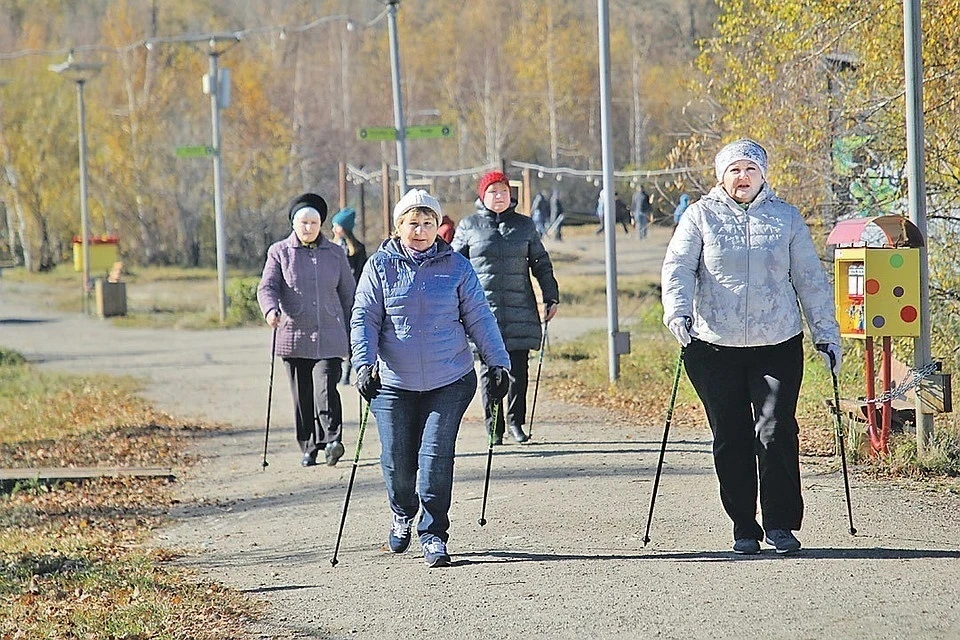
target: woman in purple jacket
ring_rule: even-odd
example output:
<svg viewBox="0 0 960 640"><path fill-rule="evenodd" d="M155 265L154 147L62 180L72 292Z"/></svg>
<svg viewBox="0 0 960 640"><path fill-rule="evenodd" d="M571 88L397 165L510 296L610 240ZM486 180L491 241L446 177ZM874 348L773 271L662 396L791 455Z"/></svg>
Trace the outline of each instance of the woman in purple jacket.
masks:
<svg viewBox="0 0 960 640"><path fill-rule="evenodd" d="M410 190L397 204L393 213L395 232L367 262L359 282L351 322L352 359L357 371L357 386L376 418L381 444L381 464L394 520L387 541L392 552L401 554L410 545L412 522L422 508L417 530L425 561L431 568L450 564L447 547L455 447L461 420L477 389L477 380L470 340L474 342L491 379L491 394L497 402L506 394L510 359L478 278L470 262L437 235L443 214L438 201L424 190Z"/></svg>
<svg viewBox="0 0 960 640"><path fill-rule="evenodd" d="M301 465L316 466L319 450L324 449L326 463L333 467L344 453L341 434L342 407L337 385L340 379L342 361L348 354L347 325L355 291L355 282L344 250L320 235L320 228L327 215L327 205L321 196L307 192L295 198L288 211L293 230L287 238L272 245L269 249L258 291L258 301L267 324L277 330L276 353L286 364L295 410L296 435L303 455Z"/></svg>

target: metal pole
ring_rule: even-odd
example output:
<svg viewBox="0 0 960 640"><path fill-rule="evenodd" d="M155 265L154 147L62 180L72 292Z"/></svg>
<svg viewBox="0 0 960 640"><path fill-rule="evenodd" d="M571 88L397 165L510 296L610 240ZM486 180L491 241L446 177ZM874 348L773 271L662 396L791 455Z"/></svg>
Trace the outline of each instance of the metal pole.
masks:
<svg viewBox="0 0 960 640"><path fill-rule="evenodd" d="M226 242L225 225L222 206L222 168L219 112L220 108L219 101L220 84L218 68L218 58L221 53L212 49L209 54L209 86L211 97L212 137L214 180L214 192L215 224L219 319L221 323L225 323L227 302L226 297Z"/></svg>
<svg viewBox="0 0 960 640"><path fill-rule="evenodd" d="M388 26L391 60L391 71L393 90L394 114L395 127L397 131L396 143L397 151L398 181L401 196L407 192L404 119L403 114L399 62L399 51L397 31L397 13L399 0L388 0Z"/></svg>
<svg viewBox="0 0 960 640"><path fill-rule="evenodd" d="M924 240L924 246L920 248L920 335L914 340L914 368L919 369L931 362L930 320L927 219L926 214L926 192L924 168L923 75L921 50L922 42L920 0L904 0L905 96L906 100L907 166L909 218L918 228ZM917 394L916 411L917 451L922 452L933 436L933 415L920 400L921 394Z"/></svg>
<svg viewBox="0 0 960 640"><path fill-rule="evenodd" d="M76 80L77 87L79 142L79 167L82 258L82 286L83 290L82 309L85 314L89 314L90 271L89 218L87 204L87 169L85 123L85 114L84 91L85 79Z"/></svg>
<svg viewBox="0 0 960 640"><path fill-rule="evenodd" d="M599 67L600 77L601 153L604 195L603 202L606 267L606 282L608 329L609 373L610 381L615 382L619 376L619 356L617 352L618 316L616 264L616 220L612 148L610 125L611 99L609 27L609 14L607 0L598 0Z"/></svg>

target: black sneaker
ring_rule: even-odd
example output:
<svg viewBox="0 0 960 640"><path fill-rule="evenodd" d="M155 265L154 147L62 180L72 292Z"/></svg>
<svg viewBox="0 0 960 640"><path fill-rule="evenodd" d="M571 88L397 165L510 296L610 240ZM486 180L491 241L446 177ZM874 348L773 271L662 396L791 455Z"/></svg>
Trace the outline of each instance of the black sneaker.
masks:
<svg viewBox="0 0 960 640"><path fill-rule="evenodd" d="M428 567L432 568L449 566L451 559L447 552L445 543L438 539L434 539L422 545L424 556L424 560Z"/></svg>
<svg viewBox="0 0 960 640"><path fill-rule="evenodd" d="M328 443L325 447L325 454L326 464L329 466L335 466L339 460L343 455L345 450L341 442L336 441Z"/></svg>
<svg viewBox="0 0 960 640"><path fill-rule="evenodd" d="M759 541L751 538L744 539L736 539L733 546L734 553L744 555L752 555L760 553L760 545Z"/></svg>
<svg viewBox="0 0 960 640"><path fill-rule="evenodd" d="M304 455L301 461L301 466L306 467L315 466L317 463L316 456L316 452L312 453L308 453Z"/></svg>
<svg viewBox="0 0 960 640"><path fill-rule="evenodd" d="M785 554L798 551L801 547L800 541L795 537L791 531L787 530L774 529L766 532L765 538L765 542L770 545L775 547L777 554Z"/></svg>
<svg viewBox="0 0 960 640"><path fill-rule="evenodd" d="M411 525L412 523L410 519L403 518L394 514L391 529L388 535L388 545L392 553L402 553L408 548L411 538Z"/></svg>

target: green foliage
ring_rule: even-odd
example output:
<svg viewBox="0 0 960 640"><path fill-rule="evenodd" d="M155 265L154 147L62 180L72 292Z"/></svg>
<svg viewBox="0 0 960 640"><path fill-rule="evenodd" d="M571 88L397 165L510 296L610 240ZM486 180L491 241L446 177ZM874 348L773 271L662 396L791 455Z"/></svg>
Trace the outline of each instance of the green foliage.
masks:
<svg viewBox="0 0 960 640"><path fill-rule="evenodd" d="M26 361L24 357L18 352L8 349L0 347L0 367L14 366L24 364Z"/></svg>
<svg viewBox="0 0 960 640"><path fill-rule="evenodd" d="M229 304L227 312L228 322L231 326L245 324L262 323L263 317L257 299L257 289L260 279L256 276L229 280L227 284L227 293L229 300Z"/></svg>
<svg viewBox="0 0 960 640"><path fill-rule="evenodd" d="M890 446L890 456L876 461L880 468L889 473L920 478L939 476L960 477L960 431L953 425L937 427L931 443L924 450L922 454L918 452L916 437L911 433L892 439Z"/></svg>

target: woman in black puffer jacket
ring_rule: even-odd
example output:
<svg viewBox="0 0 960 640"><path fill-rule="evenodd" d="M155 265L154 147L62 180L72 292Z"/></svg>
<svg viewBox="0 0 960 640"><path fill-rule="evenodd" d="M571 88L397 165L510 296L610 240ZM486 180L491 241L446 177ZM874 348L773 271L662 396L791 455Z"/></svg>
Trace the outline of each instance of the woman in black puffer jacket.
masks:
<svg viewBox="0 0 960 640"><path fill-rule="evenodd" d="M512 201L507 176L499 171L491 171L482 177L478 185L477 212L460 221L451 246L471 261L495 316L504 342L511 359L510 382L505 411L499 410L497 424L492 425L492 405L486 384L480 385L488 432L495 430L495 442L500 445L506 422L516 442L525 442L528 438L522 427L526 420L526 399L529 351L540 348L542 335L540 314L530 275L537 279L542 293L544 309L543 322L548 322L556 315L559 293L550 258L531 219L515 212L516 202ZM484 366L481 364L481 380L486 380Z"/></svg>

